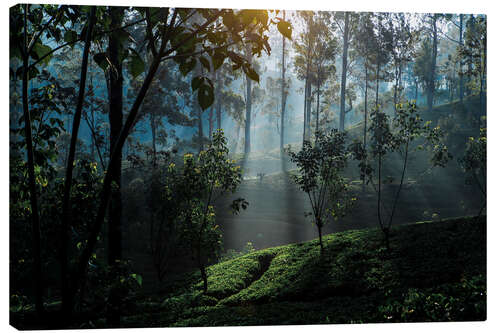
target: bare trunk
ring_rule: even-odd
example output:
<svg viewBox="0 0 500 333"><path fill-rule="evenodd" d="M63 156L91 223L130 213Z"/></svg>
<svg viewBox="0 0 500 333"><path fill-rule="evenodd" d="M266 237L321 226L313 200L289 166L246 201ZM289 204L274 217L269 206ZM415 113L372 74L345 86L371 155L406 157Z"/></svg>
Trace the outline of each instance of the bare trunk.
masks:
<svg viewBox="0 0 500 333"><path fill-rule="evenodd" d="M368 95L367 97L368 89L368 68L365 59L365 81L364 102L364 118L363 139L363 148L366 152L367 138L367 113ZM367 181L365 178L365 174L366 170L365 168L363 175L363 185L365 185ZM366 163L366 158L364 162Z"/></svg>
<svg viewBox="0 0 500 333"><path fill-rule="evenodd" d="M216 101L216 111L217 125L217 129L222 129L222 105L221 96L222 80L222 76L220 70L216 73L216 96L217 100Z"/></svg>
<svg viewBox="0 0 500 333"><path fill-rule="evenodd" d="M66 173L63 197L63 216L61 228L61 247L60 251L61 269L61 278L62 308L64 320L70 320L74 304L70 291L71 287L70 284L68 251L70 235L69 234L71 217L70 206L71 208L70 197L72 182L72 173L73 171L77 140L82 112L85 89L88 61L88 57L90 49L92 31L95 23L96 8L92 7L89 19L89 27L87 30L86 38L82 60L82 64L80 76L80 81L79 92L75 114L73 121L72 133L67 163Z"/></svg>
<svg viewBox="0 0 500 333"><path fill-rule="evenodd" d="M340 118L339 127L340 131L344 131L345 115L346 114L345 107L346 80L347 70L347 64L349 37L349 12L344 12L344 24L343 47L342 67L341 86L341 93Z"/></svg>
<svg viewBox="0 0 500 333"><path fill-rule="evenodd" d="M464 91L464 80L462 72L463 67L463 63L461 59L459 63L460 68L459 73L460 71L459 86L459 95L461 105L463 103ZM459 14L459 44L462 48L463 46L463 14Z"/></svg>
<svg viewBox="0 0 500 333"><path fill-rule="evenodd" d="M108 96L109 102L110 144L110 155L116 150L117 157L115 161L111 166L113 176L112 181L114 184L111 194L108 228L108 264L118 279L119 271L119 264L122 259L122 221L121 217L122 213L121 184L122 150L117 144L123 124L123 84L122 63L119 58L120 46L120 35L116 33L112 33L109 38L110 81L110 95ZM120 308L119 291L113 287L110 291L109 302L109 310L107 316L108 325L115 327L120 325ZM123 20L124 11L124 7L110 7L109 12L111 19L111 29L120 27Z"/></svg>
<svg viewBox="0 0 500 333"><path fill-rule="evenodd" d="M37 193L36 186L33 148L31 122L28 100L28 72L29 60L27 34L27 17L28 5L24 5L24 48L23 63L22 86L22 99L25 128L26 146L26 151L28 163L28 169L30 197L31 219L33 243L32 253L33 257L33 273L36 277L33 279L35 294L35 306L38 316L42 316L44 312L43 301L43 282L41 259L41 246L40 225L37 198Z"/></svg>
<svg viewBox="0 0 500 333"><path fill-rule="evenodd" d="M433 42L432 51L431 67L430 80L428 89L427 100L427 106L429 111L432 111L434 102L435 82L436 63L437 55L437 20L436 16L433 16L432 21Z"/></svg>
<svg viewBox="0 0 500 333"><path fill-rule="evenodd" d="M286 105L285 84L285 38L286 37L282 36L282 49L281 84L281 115L280 119L281 123L280 130L280 157L283 161L284 157L284 131L285 131L284 127L285 109ZM285 20L285 11L283 11L283 20Z"/></svg>
<svg viewBox="0 0 500 333"><path fill-rule="evenodd" d="M248 77L246 77L246 103L245 126L245 140L244 155L246 159L251 151L251 143L250 139L251 133L251 124L252 102L252 94L251 79ZM251 53L248 47L246 51L247 60L251 63Z"/></svg>

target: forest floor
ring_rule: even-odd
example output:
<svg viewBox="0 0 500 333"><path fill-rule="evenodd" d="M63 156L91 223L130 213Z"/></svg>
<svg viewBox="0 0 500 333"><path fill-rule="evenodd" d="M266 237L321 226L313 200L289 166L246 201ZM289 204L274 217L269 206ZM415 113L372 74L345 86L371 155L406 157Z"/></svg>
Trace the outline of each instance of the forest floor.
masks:
<svg viewBox="0 0 500 333"><path fill-rule="evenodd" d="M123 304L121 327L227 326L356 323L451 321L486 321L486 216L414 223L392 227L389 250L384 245L380 229L353 230L331 234L324 237L325 250L321 256L318 240L280 246L252 252L208 267L208 292L204 295L199 272L187 273L164 287L163 292L146 295L141 292ZM106 328L105 310L94 310L80 317L72 328ZM18 329L40 328L28 313L15 312L11 310L11 324ZM58 320L53 316L52 325Z"/></svg>
<svg viewBox="0 0 500 333"><path fill-rule="evenodd" d="M355 230L331 234L324 237L325 251L321 256L318 240L286 245L253 252L238 258L208 267L208 294L202 294L202 283L198 272L186 274L175 283L169 285L165 294L148 298L130 307L122 322L123 327L259 325L440 321L474 321L486 319L486 217L479 218L462 218L395 226L392 231L389 251L383 246L381 232L377 229Z"/></svg>

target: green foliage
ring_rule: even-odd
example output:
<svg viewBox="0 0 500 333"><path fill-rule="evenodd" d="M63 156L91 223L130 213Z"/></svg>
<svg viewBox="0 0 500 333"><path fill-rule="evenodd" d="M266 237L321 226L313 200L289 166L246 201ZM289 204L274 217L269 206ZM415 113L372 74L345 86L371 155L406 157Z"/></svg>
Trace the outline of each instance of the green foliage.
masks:
<svg viewBox="0 0 500 333"><path fill-rule="evenodd" d="M243 249L241 251L237 251L233 249L230 249L223 253L220 259L221 262L234 259L245 255L251 253L255 251L255 249L253 246L252 242L247 242Z"/></svg>
<svg viewBox="0 0 500 333"><path fill-rule="evenodd" d="M177 284L171 286L172 292L166 298L159 297L155 306L148 310L152 317L132 313L129 320L136 320L139 326L202 326L349 323L485 320L486 292L485 276L486 270L486 228L484 219L478 222L470 218L397 226L394 230L393 250L390 255L379 247L380 235L374 230L361 230L338 233L325 236L325 252L321 259L317 254L317 240L256 251L241 257L208 267L210 290L206 296L200 293L199 273L186 274ZM161 303L161 312L157 312Z"/></svg>
<svg viewBox="0 0 500 333"><path fill-rule="evenodd" d="M355 198L349 198L347 191L347 183L341 175L342 170L346 167L348 154L345 144L345 133L333 130L325 134L321 132L316 132L314 146L310 141L305 141L301 150L297 153L293 151L288 147L286 151L290 156L292 162L296 163L299 171L298 175L292 174L291 178L308 196L310 200L312 212L306 213L306 216L312 216L320 234L320 245L323 250L323 245L321 241L321 229L328 221L329 215L336 220L344 216L351 208Z"/></svg>
<svg viewBox="0 0 500 333"><path fill-rule="evenodd" d="M224 135L222 130L218 130L213 134L213 139L206 150L201 151L197 157L189 153L184 155L182 166L178 167L173 163L168 167L164 197L165 205L171 209L170 214L175 223L179 225L181 236L190 247L205 280L205 263L218 256L222 248L222 231L216 223L215 214L213 203L217 196L230 192L234 192L241 181L242 176L240 167L235 165L235 161L228 158L227 140ZM232 206L233 212L237 212L241 206L244 210L248 203L242 198L235 200Z"/></svg>
<svg viewBox="0 0 500 333"><path fill-rule="evenodd" d="M377 214L379 225L385 236L386 246L389 246L389 234L392 224L400 193L403 186L410 152L425 149L431 152L431 162L433 166L444 167L452 157L443 141L444 134L439 125L433 128L430 121L424 123L417 110L416 102L407 102L404 106L402 103L396 105L396 114L391 118L377 107L373 109L370 115L371 122L368 130L371 135L369 150L365 150L361 142L356 141L350 146L354 159L359 161L360 174L362 179L367 179L367 184L371 183L375 187L373 170L377 170L376 180L377 188L374 188L377 194ZM388 154L399 153L403 160L400 177L399 186L393 201L391 209L386 217L383 217L381 192L383 160ZM425 142L415 147L412 143L418 140ZM372 165L375 161L377 165L376 169Z"/></svg>
<svg viewBox="0 0 500 333"><path fill-rule="evenodd" d="M120 296L120 308L132 307L136 295L142 286L142 276L136 273L132 273L131 262L126 260L118 261L114 266L109 266L105 264L105 258L101 258L93 257L89 266L89 276L88 280L82 301L87 302L93 306L96 311L108 311L110 306L118 306L109 301L113 292Z"/></svg>
<svg viewBox="0 0 500 333"><path fill-rule="evenodd" d="M487 145L486 128L481 128L479 136L475 138L470 136L466 146L464 156L459 161L460 164L463 170L467 175L467 181L471 183L475 183L481 191L485 199L486 197L486 175L487 163L486 165Z"/></svg>

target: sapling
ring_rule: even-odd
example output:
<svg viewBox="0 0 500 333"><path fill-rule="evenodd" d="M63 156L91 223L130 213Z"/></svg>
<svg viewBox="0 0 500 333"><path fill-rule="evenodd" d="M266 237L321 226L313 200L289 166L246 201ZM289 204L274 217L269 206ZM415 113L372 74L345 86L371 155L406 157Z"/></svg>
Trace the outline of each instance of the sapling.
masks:
<svg viewBox="0 0 500 333"><path fill-rule="evenodd" d="M359 165L362 178L366 176L377 194L377 219L384 236L385 245L389 249L389 237L397 205L403 186L408 164L409 153L427 147L432 153L431 161L434 166L444 167L452 157L443 143L443 132L439 127L431 128L431 122L424 123L417 111L416 101L396 105L396 114L391 118L377 107L373 109L370 115L371 123L369 129L371 136L371 143L367 151L360 142L350 145L355 159L360 161ZM384 205L381 188L383 164L385 157L390 153L399 153L402 158L401 172L395 197L389 211ZM373 168L370 163L370 159L377 164L376 187L374 180ZM410 144L418 139L423 139L425 144L414 147ZM385 218L382 213L382 208L388 211Z"/></svg>
<svg viewBox="0 0 500 333"><path fill-rule="evenodd" d="M206 270L206 263L219 254L222 248L222 231L216 223L214 203L218 196L235 191L242 179L241 167L235 165L235 161L228 158L227 140L224 135L222 130L217 130L213 135L212 140L206 149L201 151L197 157L189 153L184 155L182 166L178 167L173 163L168 167L164 199L169 206L173 208L171 214L172 218L178 225L182 238L189 244L191 251L200 271L203 281L203 289L206 294L208 287L208 282ZM235 214L241 209L246 209L248 202L240 198L233 201L231 208Z"/></svg>
<svg viewBox="0 0 500 333"><path fill-rule="evenodd" d="M345 133L333 130L325 134L322 132L316 132L314 145L306 139L300 151L294 153L289 146L286 150L291 157L291 161L297 165L298 169L298 175L292 174L292 179L308 196L311 206L312 212L307 212L305 216L312 216L314 224L316 225L318 231L321 253L325 252L322 237L322 229L330 218L337 220L349 212L355 199L348 196L348 186L341 174L347 163L348 154L345 144Z"/></svg>

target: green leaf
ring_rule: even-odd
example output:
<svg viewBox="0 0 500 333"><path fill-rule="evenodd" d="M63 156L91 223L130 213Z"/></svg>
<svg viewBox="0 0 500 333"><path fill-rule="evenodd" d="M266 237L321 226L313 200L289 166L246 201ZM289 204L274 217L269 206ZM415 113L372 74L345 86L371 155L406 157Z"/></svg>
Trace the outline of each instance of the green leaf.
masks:
<svg viewBox="0 0 500 333"><path fill-rule="evenodd" d="M181 72L183 76L185 76L190 72L193 70L196 65L196 59L194 58L190 58L190 60L186 62L181 63L179 67L179 69Z"/></svg>
<svg viewBox="0 0 500 333"><path fill-rule="evenodd" d="M222 65L225 59L225 56L222 54L217 52L210 58L212 59L212 63L214 67L214 70L218 70Z"/></svg>
<svg viewBox="0 0 500 333"><path fill-rule="evenodd" d="M199 60L200 62L203 66L204 67L209 71L210 71L210 63L205 57L201 56L200 58L199 56Z"/></svg>
<svg viewBox="0 0 500 333"><path fill-rule="evenodd" d="M131 49L132 53L128 64L130 68L128 68L130 73L134 79L145 71L145 64L144 62L138 53L133 49Z"/></svg>
<svg viewBox="0 0 500 333"><path fill-rule="evenodd" d="M248 77L252 80L259 82L259 76L255 70L250 66L245 66L244 69L245 72Z"/></svg>
<svg viewBox="0 0 500 333"><path fill-rule="evenodd" d="M95 54L93 58L94 60L98 65L101 68L105 71L108 67L109 66L109 62L107 60L106 54L103 52Z"/></svg>
<svg viewBox="0 0 500 333"><path fill-rule="evenodd" d="M76 32L72 30L68 30L70 31L66 31L64 35L64 40L67 44L69 42L76 41L78 37L78 36Z"/></svg>
<svg viewBox="0 0 500 333"><path fill-rule="evenodd" d="M40 43L36 43L33 48L33 52L32 57L37 60L41 58L47 54L52 51L52 48L46 45ZM51 56L47 56L43 61L43 63L47 64L50 60Z"/></svg>
<svg viewBox="0 0 500 333"><path fill-rule="evenodd" d="M277 27L280 33L284 36L291 40L292 34L292 28L290 23L285 21L279 21L277 25Z"/></svg>
<svg viewBox="0 0 500 333"><path fill-rule="evenodd" d="M191 82L192 91L194 92L195 91L199 88L203 81L203 78L201 77L194 77Z"/></svg>
<svg viewBox="0 0 500 333"><path fill-rule="evenodd" d="M139 285L142 286L142 276L138 274L134 274L136 273L132 274L131 273L131 277L136 280Z"/></svg>
<svg viewBox="0 0 500 333"><path fill-rule="evenodd" d="M213 104L214 100L214 93L213 88L211 84L204 84L199 87L198 92L198 102L201 108L204 110L211 106Z"/></svg>

